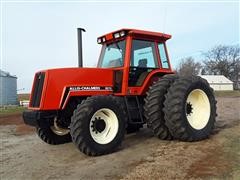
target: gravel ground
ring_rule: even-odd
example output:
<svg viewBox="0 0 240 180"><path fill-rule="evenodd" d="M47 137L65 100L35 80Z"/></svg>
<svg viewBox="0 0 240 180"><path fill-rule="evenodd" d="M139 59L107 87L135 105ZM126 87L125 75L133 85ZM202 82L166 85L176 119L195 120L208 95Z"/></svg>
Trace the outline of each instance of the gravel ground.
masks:
<svg viewBox="0 0 240 180"><path fill-rule="evenodd" d="M194 142L190 143L175 141L163 141L153 137L150 131L146 127L136 134L127 135L123 144L118 151L112 154L98 157L89 157L79 152L72 143L61 145L53 146L46 144L40 140L34 132L33 128L25 126L22 122L20 114L8 117L0 118L0 129L1 145L0 149L1 155L0 179L22 179L26 180L31 179L105 179L220 179L240 179L240 113L239 109L240 105L240 97L233 97L229 98L223 97L218 99L218 116L215 130L213 134L210 138L200 142Z"/></svg>

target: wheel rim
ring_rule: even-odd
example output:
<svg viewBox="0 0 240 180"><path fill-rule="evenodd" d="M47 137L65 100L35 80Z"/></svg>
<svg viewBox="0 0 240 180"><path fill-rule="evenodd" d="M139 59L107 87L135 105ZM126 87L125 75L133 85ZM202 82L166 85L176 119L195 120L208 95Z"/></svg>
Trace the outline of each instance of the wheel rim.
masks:
<svg viewBox="0 0 240 180"><path fill-rule="evenodd" d="M90 121L89 128L91 136L94 140L96 142L100 144L105 144L109 143L114 139L117 134L119 126L118 119L115 113L111 110L107 108L102 108L95 112Z"/></svg>
<svg viewBox="0 0 240 180"><path fill-rule="evenodd" d="M209 120L210 116L210 103L208 97L204 91L200 89L196 89L192 91L191 92L188 96L187 99L185 106L185 111L187 119L190 125L195 129L199 130L204 128L207 124Z"/></svg>
<svg viewBox="0 0 240 180"><path fill-rule="evenodd" d="M57 124L57 120L55 117L53 126L50 127L53 133L58 134L56 135L62 136L67 134L71 131L69 129L65 129L58 126Z"/></svg>

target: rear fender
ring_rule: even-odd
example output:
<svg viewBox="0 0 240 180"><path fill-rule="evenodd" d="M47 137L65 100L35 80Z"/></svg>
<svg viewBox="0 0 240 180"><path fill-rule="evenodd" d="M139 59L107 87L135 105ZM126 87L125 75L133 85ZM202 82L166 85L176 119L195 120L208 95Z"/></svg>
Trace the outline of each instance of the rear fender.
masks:
<svg viewBox="0 0 240 180"><path fill-rule="evenodd" d="M146 94L147 91L152 84L160 78L166 74L173 74L173 71L169 70L159 69L161 70L155 70L148 74L148 75L144 81L144 82L141 88L140 93L141 94Z"/></svg>

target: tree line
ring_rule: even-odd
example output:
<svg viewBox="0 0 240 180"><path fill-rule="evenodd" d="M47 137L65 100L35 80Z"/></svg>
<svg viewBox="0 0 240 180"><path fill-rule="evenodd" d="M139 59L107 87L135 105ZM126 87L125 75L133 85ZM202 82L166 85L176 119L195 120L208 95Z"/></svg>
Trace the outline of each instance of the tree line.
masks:
<svg viewBox="0 0 240 180"><path fill-rule="evenodd" d="M234 87L235 89L239 88L240 74L240 49L239 45L219 45L214 47L206 52L202 53L202 59L197 60L190 56L185 58L181 59L176 69L176 72L180 75L185 75L183 76L192 75L223 75L229 79L234 82Z"/></svg>

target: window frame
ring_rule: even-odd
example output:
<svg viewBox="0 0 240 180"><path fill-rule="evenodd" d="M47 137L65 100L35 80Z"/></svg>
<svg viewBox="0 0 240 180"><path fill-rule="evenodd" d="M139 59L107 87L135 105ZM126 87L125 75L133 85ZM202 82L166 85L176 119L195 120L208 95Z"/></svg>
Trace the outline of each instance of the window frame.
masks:
<svg viewBox="0 0 240 180"><path fill-rule="evenodd" d="M123 38L121 38L117 41L115 41L107 43L102 44L102 45L99 58L98 59L97 68L104 68L102 69L106 68L104 69L109 68L121 68L125 67L125 62L126 64L125 60L126 52L127 43L127 39ZM125 47L123 48L124 50L123 59L122 57L123 61L123 64L121 66L115 67L102 67L99 65L102 65L103 61L103 57L105 54L104 52L107 47L108 46L107 45L115 43L119 43L121 41L125 41ZM104 47L105 45L106 47Z"/></svg>
<svg viewBox="0 0 240 180"><path fill-rule="evenodd" d="M160 68L161 66L161 69L167 69L167 70L171 69L171 65L169 60L168 51L167 53L166 43L164 42L158 41L157 43L156 41L156 46L158 54L159 59L159 63L161 64ZM163 44L164 49L166 57L166 59L168 64L168 68L164 68L163 65L161 58L159 47L159 44Z"/></svg>
<svg viewBox="0 0 240 180"><path fill-rule="evenodd" d="M133 37L131 41L132 41L131 46L130 59L129 64L129 68L134 67L138 67L136 66L131 66L133 51L134 51L133 48L133 44L134 40L145 41L153 43L154 45L153 54L152 52L154 62L156 63L156 65L155 63L156 67L145 67L151 69L156 69L161 68L161 64L159 60L160 60L158 49L158 47L156 46L158 42L156 41L154 41L150 39L143 38ZM154 54L155 51L155 56Z"/></svg>

